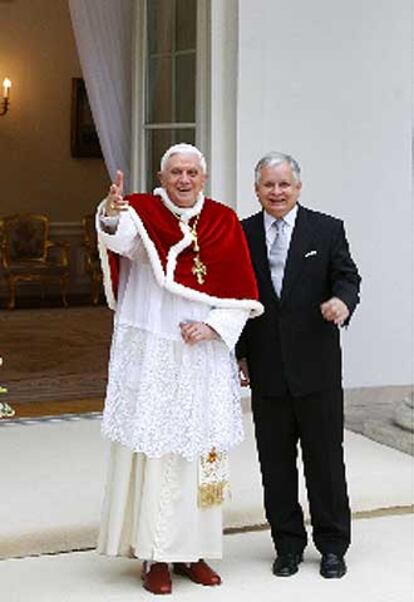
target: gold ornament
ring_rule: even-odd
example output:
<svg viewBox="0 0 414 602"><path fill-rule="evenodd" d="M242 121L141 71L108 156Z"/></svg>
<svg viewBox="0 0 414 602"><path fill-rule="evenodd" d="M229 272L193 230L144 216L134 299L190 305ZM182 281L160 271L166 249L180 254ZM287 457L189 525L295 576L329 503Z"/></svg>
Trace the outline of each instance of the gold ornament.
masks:
<svg viewBox="0 0 414 602"><path fill-rule="evenodd" d="M191 271L194 276L196 277L198 284L204 284L207 273L207 266L201 261L200 254L200 247L198 241L198 237L197 228L200 215L199 213L194 221L192 226L190 226L190 233L192 237L193 250L195 254L193 261L194 265ZM176 214L174 214L178 220L182 222L181 217Z"/></svg>
<svg viewBox="0 0 414 602"><path fill-rule="evenodd" d="M192 274L196 277L198 284L204 284L207 271L207 266L201 261L199 253L200 249L198 242L198 238L197 229L200 214L198 214L191 228L191 233L193 240L193 250L195 254L193 259L194 265L192 269Z"/></svg>
<svg viewBox="0 0 414 602"><path fill-rule="evenodd" d="M226 492L228 488L228 475L227 454L217 450L213 447L210 451L200 457L199 462L199 473L198 504L199 507L209 507L217 505L221 505L224 501Z"/></svg>

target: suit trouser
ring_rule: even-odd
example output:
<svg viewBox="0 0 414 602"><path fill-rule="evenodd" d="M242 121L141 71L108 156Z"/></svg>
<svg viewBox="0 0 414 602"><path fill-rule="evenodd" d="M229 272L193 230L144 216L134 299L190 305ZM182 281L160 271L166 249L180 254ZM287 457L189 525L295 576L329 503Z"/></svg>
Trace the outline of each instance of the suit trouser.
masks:
<svg viewBox="0 0 414 602"><path fill-rule="evenodd" d="M343 456L343 393L341 387L301 397L284 396L280 397L263 397L253 393L252 404L258 451L263 483L266 514L277 553L301 552L307 544L307 539L302 510L298 500L297 443L300 442L311 517L313 540L320 553L332 552L341 555L345 554L350 542L350 513Z"/></svg>

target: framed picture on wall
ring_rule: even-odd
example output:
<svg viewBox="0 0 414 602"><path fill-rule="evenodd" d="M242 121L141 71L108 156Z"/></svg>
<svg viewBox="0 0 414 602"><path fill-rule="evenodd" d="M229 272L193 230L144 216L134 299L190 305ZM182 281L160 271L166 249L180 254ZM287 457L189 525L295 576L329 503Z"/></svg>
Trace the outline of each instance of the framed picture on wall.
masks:
<svg viewBox="0 0 414 602"><path fill-rule="evenodd" d="M97 133L87 95L85 84L83 78L72 78L72 93L71 116L71 156L77 158L101 158L103 157Z"/></svg>

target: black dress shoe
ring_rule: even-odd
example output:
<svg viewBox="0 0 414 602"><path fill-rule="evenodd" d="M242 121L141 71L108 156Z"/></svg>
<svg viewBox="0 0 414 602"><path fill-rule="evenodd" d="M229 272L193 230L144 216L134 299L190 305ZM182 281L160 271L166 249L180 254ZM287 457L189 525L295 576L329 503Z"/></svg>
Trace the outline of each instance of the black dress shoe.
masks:
<svg viewBox="0 0 414 602"><path fill-rule="evenodd" d="M298 567L299 563L303 561L303 553L288 553L277 556L273 564L273 574L277 576L286 577L290 576L294 574L298 571Z"/></svg>
<svg viewBox="0 0 414 602"><path fill-rule="evenodd" d="M332 553L328 553L322 555L320 566L320 574L325 578L340 578L344 576L347 572L347 568L343 557Z"/></svg>

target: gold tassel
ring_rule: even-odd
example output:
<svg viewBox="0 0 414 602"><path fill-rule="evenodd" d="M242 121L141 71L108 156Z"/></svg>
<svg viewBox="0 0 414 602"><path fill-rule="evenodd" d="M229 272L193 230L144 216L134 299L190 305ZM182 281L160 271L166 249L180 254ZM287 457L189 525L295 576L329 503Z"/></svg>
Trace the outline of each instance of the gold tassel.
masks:
<svg viewBox="0 0 414 602"><path fill-rule="evenodd" d="M225 489L227 484L226 480L221 482L199 485L198 492L198 503L199 507L209 507L217 505L221 505L224 501L224 497Z"/></svg>

